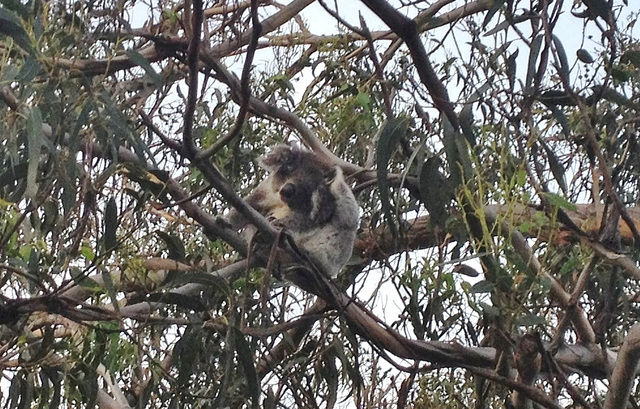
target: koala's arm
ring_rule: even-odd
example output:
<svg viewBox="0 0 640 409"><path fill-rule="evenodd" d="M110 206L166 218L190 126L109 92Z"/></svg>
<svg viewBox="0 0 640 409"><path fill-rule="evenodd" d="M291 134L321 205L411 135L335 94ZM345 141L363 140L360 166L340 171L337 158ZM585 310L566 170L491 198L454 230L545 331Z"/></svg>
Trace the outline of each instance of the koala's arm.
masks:
<svg viewBox="0 0 640 409"><path fill-rule="evenodd" d="M283 204L277 192L273 192L271 188L271 182L269 178L267 178L260 183L249 195L243 198L248 204L265 217L269 216L283 207ZM233 207L223 219L227 223L235 230L239 230L245 227L248 223L247 219L239 212Z"/></svg>

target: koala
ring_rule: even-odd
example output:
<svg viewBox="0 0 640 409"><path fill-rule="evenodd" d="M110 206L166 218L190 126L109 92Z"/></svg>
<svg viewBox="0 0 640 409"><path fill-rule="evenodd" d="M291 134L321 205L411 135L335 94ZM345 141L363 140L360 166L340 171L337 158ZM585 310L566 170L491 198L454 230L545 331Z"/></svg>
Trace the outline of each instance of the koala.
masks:
<svg viewBox="0 0 640 409"><path fill-rule="evenodd" d="M332 277L336 277L351 256L359 219L359 208L351 189L345 182L341 169L310 151L285 145L279 145L259 159L259 165L268 172L268 176L244 199L255 209L270 220L274 225L285 228L291 235L298 246L320 267ZM240 230L247 226L247 220L238 212L233 209L225 219L233 229Z"/></svg>

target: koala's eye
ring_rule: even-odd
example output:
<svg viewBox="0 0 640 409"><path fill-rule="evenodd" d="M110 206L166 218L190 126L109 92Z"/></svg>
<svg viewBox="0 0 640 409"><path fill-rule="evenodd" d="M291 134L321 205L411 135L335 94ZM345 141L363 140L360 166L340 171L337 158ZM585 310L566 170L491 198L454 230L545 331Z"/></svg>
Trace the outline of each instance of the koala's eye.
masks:
<svg viewBox="0 0 640 409"><path fill-rule="evenodd" d="M328 184L332 183L336 176L336 169L331 169L324 174L324 179L326 184Z"/></svg>
<svg viewBox="0 0 640 409"><path fill-rule="evenodd" d="M278 172L285 176L289 175L295 171L296 165L294 161L292 160L286 160L280 167Z"/></svg>
<svg viewBox="0 0 640 409"><path fill-rule="evenodd" d="M285 201L292 199L296 193L296 187L295 185L291 183L287 183L280 189L280 193L282 197Z"/></svg>

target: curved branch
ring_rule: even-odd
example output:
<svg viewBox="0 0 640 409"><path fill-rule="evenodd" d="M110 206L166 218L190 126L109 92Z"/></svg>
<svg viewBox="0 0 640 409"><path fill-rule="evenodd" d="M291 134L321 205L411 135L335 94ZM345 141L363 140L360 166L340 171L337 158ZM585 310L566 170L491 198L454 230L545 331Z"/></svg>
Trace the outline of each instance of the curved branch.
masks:
<svg viewBox="0 0 640 409"><path fill-rule="evenodd" d="M400 13L392 6L384 0L361 0L365 4L395 32L406 44L410 52L414 62L415 67L422 82L427 88L433 100L434 105L440 112L444 114L455 130L459 130L459 121L448 95L446 88L438 76L433 68L422 43L419 36L418 24L413 20L406 17Z"/></svg>
<svg viewBox="0 0 640 409"><path fill-rule="evenodd" d="M638 369L638 364L640 361L640 324L635 324L630 330L626 337L616 360L616 362L610 382L604 405L604 409L615 409L627 407L632 387L635 381L635 375Z"/></svg>

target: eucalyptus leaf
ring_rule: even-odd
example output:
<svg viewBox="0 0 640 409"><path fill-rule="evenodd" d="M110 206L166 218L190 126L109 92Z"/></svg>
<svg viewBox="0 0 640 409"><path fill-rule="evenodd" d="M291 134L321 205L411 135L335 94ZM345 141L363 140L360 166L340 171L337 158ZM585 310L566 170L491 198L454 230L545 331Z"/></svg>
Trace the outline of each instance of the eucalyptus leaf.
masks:
<svg viewBox="0 0 640 409"><path fill-rule="evenodd" d="M30 199L35 199L37 194L38 188L37 180L38 176L38 171L43 143L43 138L42 127L43 123L40 109L37 107L33 107L29 112L27 119L28 156L29 158L27 174L27 185L25 193L25 196Z"/></svg>
<svg viewBox="0 0 640 409"><path fill-rule="evenodd" d="M382 208L386 218L387 223L394 237L397 232L390 199L390 187L387 176L388 174L388 165L397 145L402 137L406 135L409 124L407 118L392 118L387 120L380 134L377 146L376 154L377 174L378 184Z"/></svg>

